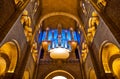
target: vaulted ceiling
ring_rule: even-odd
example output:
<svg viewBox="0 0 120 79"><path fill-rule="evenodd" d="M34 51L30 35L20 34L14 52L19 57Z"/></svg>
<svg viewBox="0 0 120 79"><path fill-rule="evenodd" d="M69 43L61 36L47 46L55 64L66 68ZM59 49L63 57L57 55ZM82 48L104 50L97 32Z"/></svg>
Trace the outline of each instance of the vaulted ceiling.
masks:
<svg viewBox="0 0 120 79"><path fill-rule="evenodd" d="M66 13L71 14L78 17L78 10L79 0L41 0L41 8L42 6L41 10L42 8L41 13L42 17L43 16L47 14L54 13L59 12L57 13L62 12ZM73 29L74 29L76 25L76 21L69 17L62 15L61 15L57 14L59 15L54 15L44 20L43 24L44 28L42 29L45 29L47 27L52 28L56 28L58 24L61 24L62 26L62 28L69 29L67 28L73 27Z"/></svg>

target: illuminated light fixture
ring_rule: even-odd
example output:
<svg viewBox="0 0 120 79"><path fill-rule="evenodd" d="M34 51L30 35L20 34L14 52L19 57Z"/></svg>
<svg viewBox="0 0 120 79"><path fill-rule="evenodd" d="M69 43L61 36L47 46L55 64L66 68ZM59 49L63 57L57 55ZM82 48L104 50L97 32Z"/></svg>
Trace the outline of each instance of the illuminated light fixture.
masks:
<svg viewBox="0 0 120 79"><path fill-rule="evenodd" d="M68 79L66 77L62 76L56 76L51 79Z"/></svg>
<svg viewBox="0 0 120 79"><path fill-rule="evenodd" d="M55 48L50 50L50 57L54 59L65 59L69 57L69 52L71 52L67 49L63 48L58 47L60 48Z"/></svg>
<svg viewBox="0 0 120 79"><path fill-rule="evenodd" d="M55 41L51 41L53 42L49 45L48 50L49 53L50 51L50 57L54 59L65 59L69 57L69 52L71 52L71 48L67 41L65 40L60 41L56 40Z"/></svg>

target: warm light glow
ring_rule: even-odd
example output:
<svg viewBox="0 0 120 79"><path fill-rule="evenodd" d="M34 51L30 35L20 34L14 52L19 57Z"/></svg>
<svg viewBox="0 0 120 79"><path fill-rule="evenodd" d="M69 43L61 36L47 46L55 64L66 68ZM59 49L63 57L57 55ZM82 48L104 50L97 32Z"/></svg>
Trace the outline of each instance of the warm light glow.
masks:
<svg viewBox="0 0 120 79"><path fill-rule="evenodd" d="M16 67L17 59L18 59L18 51L19 51L19 45L16 40L13 40L14 42L7 42L7 43L5 43L4 45L1 46L1 48L0 48L1 51L4 51L4 54L8 56L10 61L10 65L9 65L9 68L7 72L13 73ZM14 43L14 42L16 42ZM15 43L16 43L16 44Z"/></svg>
<svg viewBox="0 0 120 79"><path fill-rule="evenodd" d="M29 71L24 71L23 78L21 79L29 79L30 73L29 75Z"/></svg>
<svg viewBox="0 0 120 79"><path fill-rule="evenodd" d="M57 48L52 49L48 52L50 52L50 57L54 59L65 59L69 57L69 54L70 50L63 48L59 47Z"/></svg>
<svg viewBox="0 0 120 79"><path fill-rule="evenodd" d="M50 50L51 53L57 53L61 54L65 53L70 52L70 50L63 48L58 47L60 48L55 48Z"/></svg>
<svg viewBox="0 0 120 79"><path fill-rule="evenodd" d="M105 72L106 73L111 73L110 66L109 68L109 63L108 63L110 58L115 55L120 55L119 50L119 48L115 45L111 43L107 43L103 46L102 53L102 61Z"/></svg>
<svg viewBox="0 0 120 79"><path fill-rule="evenodd" d="M120 79L120 58L116 58L113 62L112 64L112 68L115 75L116 75L117 79Z"/></svg>
<svg viewBox="0 0 120 79"><path fill-rule="evenodd" d="M4 58L0 57L0 75L4 74L6 69L6 64L7 64Z"/></svg>
<svg viewBox="0 0 120 79"><path fill-rule="evenodd" d="M88 79L97 79L94 69L91 69L89 73L90 73L89 77L91 78Z"/></svg>
<svg viewBox="0 0 120 79"><path fill-rule="evenodd" d="M56 76L51 79L68 79L66 77L62 76Z"/></svg>

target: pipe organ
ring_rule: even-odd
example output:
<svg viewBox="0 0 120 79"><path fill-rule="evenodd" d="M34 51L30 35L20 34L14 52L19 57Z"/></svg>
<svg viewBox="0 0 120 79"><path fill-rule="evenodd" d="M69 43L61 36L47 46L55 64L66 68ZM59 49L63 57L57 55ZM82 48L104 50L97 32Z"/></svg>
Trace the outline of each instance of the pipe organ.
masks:
<svg viewBox="0 0 120 79"><path fill-rule="evenodd" d="M76 47L79 42L80 44L80 34L76 31L74 31L70 29L61 29L63 30L55 29L47 29L42 31L41 31L39 35L39 38L38 39L40 44L42 44L43 49L48 52L50 53L50 57L53 59L67 59L69 57L70 53L73 49L73 47Z"/></svg>

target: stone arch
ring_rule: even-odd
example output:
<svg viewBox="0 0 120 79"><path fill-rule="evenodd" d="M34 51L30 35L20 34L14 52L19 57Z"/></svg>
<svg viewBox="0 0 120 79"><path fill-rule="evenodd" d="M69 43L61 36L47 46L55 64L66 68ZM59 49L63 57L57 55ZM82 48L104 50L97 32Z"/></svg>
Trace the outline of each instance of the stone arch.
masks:
<svg viewBox="0 0 120 79"><path fill-rule="evenodd" d="M111 73L115 75L119 78L120 78L120 76L117 74L120 73L120 68L118 66L119 62L120 62L119 58L120 60L120 49L117 47L118 46L110 42L106 41L104 41L101 46L100 51L100 61L102 65L101 67L103 68L105 73ZM118 68L117 70L116 72L116 68ZM116 64L117 62L118 64Z"/></svg>
<svg viewBox="0 0 120 79"><path fill-rule="evenodd" d="M7 42L3 44L0 48L0 53L1 57L0 55L1 59L0 61L4 61L3 62L4 66L7 66L3 68L5 68L4 74L7 73L5 72L10 73L14 73L14 72L16 68L17 63L20 55L19 56L20 50L20 48L18 42L16 40L12 40L12 41ZM3 75L3 74L0 74L1 75ZM1 73L1 69L0 71ZM2 62L0 62L0 63L1 63ZM6 64L5 65L5 63L6 63Z"/></svg>
<svg viewBox="0 0 120 79"><path fill-rule="evenodd" d="M42 16L40 19L39 25L41 25L44 20L50 17L59 15L64 16L71 18L76 21L79 25L81 25L80 22L80 21L77 16L74 15L69 13L63 12L51 12L53 13L49 13L47 14Z"/></svg>
<svg viewBox="0 0 120 79"><path fill-rule="evenodd" d="M63 76L67 78L68 79L75 79L69 72L62 70L56 70L51 72L44 78L47 79L51 79L56 76Z"/></svg>
<svg viewBox="0 0 120 79"><path fill-rule="evenodd" d="M43 15L40 19L38 24L37 25L35 30L36 30L34 34L34 36L35 36L37 32L38 32L41 26L43 21L48 18L54 16L59 16L57 15L65 16L71 18L77 22L80 28L81 28L82 23L79 18L79 17L69 13L63 12L53 12L51 13L50 13Z"/></svg>
<svg viewBox="0 0 120 79"><path fill-rule="evenodd" d="M77 22L78 27L80 30L81 31L82 31L84 36L86 40L88 40L84 29L82 21L80 20L78 16L68 13L64 12L51 12L53 13L50 13L46 14L41 16L43 17L40 17L39 22L36 26L35 29L34 33L32 37L35 37L36 34L39 33L40 33L40 29L42 25L42 22L46 19L53 16L59 16L57 15L64 16L71 18ZM31 44L32 42L33 44L34 38L32 38Z"/></svg>

